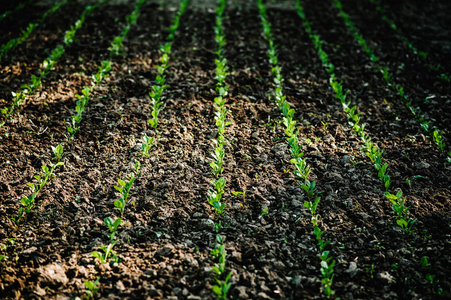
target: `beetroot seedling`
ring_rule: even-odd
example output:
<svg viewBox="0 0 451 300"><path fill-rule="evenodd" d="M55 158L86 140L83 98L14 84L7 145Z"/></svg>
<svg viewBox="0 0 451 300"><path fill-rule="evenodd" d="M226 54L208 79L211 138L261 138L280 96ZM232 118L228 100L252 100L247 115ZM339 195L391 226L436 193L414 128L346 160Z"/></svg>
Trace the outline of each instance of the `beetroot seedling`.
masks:
<svg viewBox="0 0 451 300"><path fill-rule="evenodd" d="M123 179L118 178L118 186L114 186L114 188L120 192L122 196L121 198L115 201L114 202L115 207L119 210L122 215L129 196L130 190L134 182L139 174L139 170L141 165L139 161L135 161L135 173L130 173L129 178L127 181L121 180Z"/></svg>
<svg viewBox="0 0 451 300"><path fill-rule="evenodd" d="M87 289L85 292L87 295L87 299L89 299L92 297L96 294L97 294L100 289L99 282L101 277L99 275L94 282L89 281L89 280L84 282L84 284Z"/></svg>

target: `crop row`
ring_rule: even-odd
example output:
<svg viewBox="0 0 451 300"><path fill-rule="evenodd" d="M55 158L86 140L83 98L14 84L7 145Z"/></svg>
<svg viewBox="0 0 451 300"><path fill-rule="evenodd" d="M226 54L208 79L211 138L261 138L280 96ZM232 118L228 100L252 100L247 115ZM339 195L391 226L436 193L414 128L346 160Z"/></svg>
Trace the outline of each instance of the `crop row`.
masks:
<svg viewBox="0 0 451 300"><path fill-rule="evenodd" d="M330 242L323 238L324 233L320 227L320 218L316 211L321 198L317 196L323 192L317 190L316 182L308 179L311 170L303 156L302 149L298 136L300 131L295 131L296 127L297 121L293 119L296 109L290 108L290 104L286 101L286 97L283 93L283 85L284 79L281 73L281 68L278 64L277 46L274 42L271 30L271 26L268 20L265 6L261 0L258 1L259 14L262 25L263 34L268 43L269 48L267 52L268 57L274 79L274 100L283 116L283 122L289 146L289 150L292 156L291 162L294 167L294 174L300 179L298 183L300 187L304 190L306 200L303 205L309 210L311 217L311 221L314 227L313 232L315 236L321 252L320 257L321 263L320 268L321 280L323 284L323 291L329 299L336 293L332 288L335 262L326 247Z"/></svg>
<svg viewBox="0 0 451 300"><path fill-rule="evenodd" d="M381 18L387 23L392 30L396 32L406 46L411 49L414 54L420 57L426 64L429 68L440 73L439 79L440 78L447 82L451 82L451 78L449 75L445 74L443 69L440 64L433 64L428 61L428 53L420 50L403 34L399 27L397 27L395 23L392 19L388 17L384 9L379 0L368 0L376 6L377 11L381 14ZM341 8L341 4L336 0L337 5ZM340 12L344 18L346 14L343 14L343 12Z"/></svg>
<svg viewBox="0 0 451 300"><path fill-rule="evenodd" d="M119 241L115 239L119 227L123 224L128 224L122 219L126 206L131 205L135 205L134 201L130 201L129 198L133 184L140 174L141 164L148 164L147 160L150 156L150 150L156 139L155 137L149 137L145 134L143 134L141 149L142 160L135 160L134 169L127 178L123 179L117 178L118 185L113 187L120 193L120 198L114 201L115 208L120 212L120 216L114 220L110 217L106 217L104 222L110 231L108 235L110 241L108 245L100 247L99 251L93 251L92 256L99 259L101 263L109 263L117 265L120 261L113 249L114 245ZM164 71L167 69L172 45L180 20L186 9L188 2L187 0L183 0L174 18L172 26L170 26L166 44L159 46L162 53L160 60L161 64L156 66L158 73L155 80L156 85L152 85L152 91L148 93L152 100L153 110L151 114L153 116L148 121L151 126L156 129L158 124L158 115L163 107L163 102L162 92L168 87L165 83L165 78ZM126 18L128 22L124 28L121 35L113 40L110 50L113 56L113 53L117 55L122 54L120 46L130 29L132 24L135 24L139 15L139 11L145 0L139 0L135 6L134 12ZM99 289L100 275L94 282L87 280L85 283L87 296L93 296Z"/></svg>
<svg viewBox="0 0 451 300"><path fill-rule="evenodd" d="M387 67L382 65L379 58L374 54L374 50L369 46L347 14L343 9L341 2L338 0L333 0L343 19L356 40L363 48L368 55L373 64L375 71L380 72L385 80L388 86L394 90L404 102L411 112L420 126L426 133L430 135L432 139L437 145L442 152L446 153L446 146L442 131L431 124L431 121L427 121L422 111L419 107L415 107L411 99L400 84L393 81L393 73L390 72ZM451 150L449 150L447 154L447 161L451 163ZM391 21L390 23L392 28L396 27ZM413 46L409 43L411 49ZM413 48L416 52L416 48Z"/></svg>
<svg viewBox="0 0 451 300"><path fill-rule="evenodd" d="M31 74L31 81L27 84L21 84L22 91L12 92L13 102L11 106L0 109L1 114L5 120L0 125L3 126L8 118L10 118L14 113L19 111L23 105L27 102L28 98L33 95L42 84L42 79L44 79L65 53L65 47L60 44L51 51L50 56L42 62L42 68L40 71L38 76ZM74 38L77 31L83 24L86 18L93 10L107 2L107 0L103 0L92 6L88 5L85 9L80 17L70 29L66 33L64 37L64 42L65 46L69 46L74 42Z"/></svg>
<svg viewBox="0 0 451 300"><path fill-rule="evenodd" d="M34 1L36 0L26 0L28 1L20 2L14 9L5 11L1 16L0 14L0 21L1 21L6 18L15 13L18 12Z"/></svg>
<svg viewBox="0 0 451 300"><path fill-rule="evenodd" d="M0 59L10 51L14 49L25 41L35 29L43 23L49 16L53 15L56 11L69 2L69 0L59 1L57 2L37 20L33 23L29 23L27 29L23 30L21 36L11 40L5 44L0 47Z"/></svg>
<svg viewBox="0 0 451 300"><path fill-rule="evenodd" d="M210 164L212 172L216 179L212 180L213 189L208 190L208 202L219 216L224 215L224 210L226 205L222 199L225 189L226 181L222 175L224 169L223 166L225 155L225 146L226 138L224 137L225 129L232 122L227 122L227 118L230 111L225 107L229 87L225 82L228 72L227 60L224 53L224 47L226 43L225 35L223 27L223 16L226 5L226 0L219 0L216 9L216 25L214 29L215 35L215 40L217 44L215 64L216 64L216 91L217 95L214 99L214 104L215 114L214 118L217 129L217 138L212 140L215 146L214 150L211 154L214 160ZM219 299L226 299L231 285L229 281L233 272L226 273L227 252L225 251L224 238L218 233L222 227L220 219L215 225L216 233L215 245L211 253L214 259L219 262L212 267L217 285L213 285L213 290Z"/></svg>

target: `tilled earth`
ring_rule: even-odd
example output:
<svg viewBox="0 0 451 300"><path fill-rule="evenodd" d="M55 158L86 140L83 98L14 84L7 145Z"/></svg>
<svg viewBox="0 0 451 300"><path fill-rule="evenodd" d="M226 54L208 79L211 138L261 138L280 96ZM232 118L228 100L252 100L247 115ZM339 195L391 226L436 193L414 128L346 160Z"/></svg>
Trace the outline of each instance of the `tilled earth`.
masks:
<svg viewBox="0 0 451 300"><path fill-rule="evenodd" d="M214 120L215 74L214 3L193 0L182 18L173 44L159 132L147 125L152 107L148 93L155 79L160 44L164 43L177 7L159 2L146 4L124 43L125 55L112 58L112 72L96 90L85 112L80 130L72 141L67 143L67 123L74 114L76 98L103 60L108 59L108 48L133 8L132 3L101 7L89 16L70 47L35 95L0 130L0 243L9 247L0 251L7 258L0 262L0 299L70 299L86 296L84 282L100 277L100 292L94 297L113 299L215 299L211 251L215 243L214 223L221 220L228 270L232 272L230 299L305 299L322 298L319 251L308 212L304 207L305 196L293 172L280 114L270 95L273 89L271 69L255 3L234 2L225 12L226 57L231 71L226 81L230 87L227 105L233 125L226 127L225 191L226 213L219 219L206 200L214 176L209 165L217 131ZM341 299L437 299L451 296L451 201L451 170L445 156L421 129L401 100L392 92L348 30L331 1L303 1L303 5L314 30L325 42L323 46L353 103L358 106L368 134L384 150L393 187L403 189L412 217L417 218L412 235L403 234L371 162L361 151L362 143L354 134L329 84L328 76L291 2L268 4L268 14L279 53L287 99L294 108L304 152L321 195L318 211L331 255L337 260L333 288ZM394 80L403 85L406 92L451 143L451 87L409 49L368 1L343 0L343 7L385 65L394 72ZM84 6L71 2L43 23L28 40L1 60L0 107L11 104L11 91L19 91L55 46L63 42L64 33L77 20ZM400 30L422 50L429 52L428 60L450 72L450 27L449 2L432 0L426 5L408 0L395 4L383 1L386 13L400 25ZM121 261L116 264L102 264L90 254L109 241L103 218L121 216L112 203L120 197L113 186L132 171L135 160L142 161L141 173L130 191L133 204L126 207L115 250ZM64 147L64 163L37 197L37 208L18 224L11 220L19 208L19 199L32 193L27 185L53 157L51 147L61 143ZM49 7L31 5L13 17L0 22L0 44L6 43ZM142 135L158 137L149 158L140 157ZM422 257L427 257L428 265L421 264ZM266 206L269 214L261 215Z"/></svg>

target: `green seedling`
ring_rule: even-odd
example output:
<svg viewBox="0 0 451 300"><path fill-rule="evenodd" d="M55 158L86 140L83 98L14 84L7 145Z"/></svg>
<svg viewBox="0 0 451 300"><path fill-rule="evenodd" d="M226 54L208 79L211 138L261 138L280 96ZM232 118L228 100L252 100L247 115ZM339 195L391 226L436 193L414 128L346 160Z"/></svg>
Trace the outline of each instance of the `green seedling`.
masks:
<svg viewBox="0 0 451 300"><path fill-rule="evenodd" d="M110 232L111 233L107 236L109 237L111 242L113 242L115 238L115 236L117 232L118 227L122 224L122 222L121 218L117 218L114 222L110 217L108 217L104 219L104 221L105 225L109 228Z"/></svg>
<svg viewBox="0 0 451 300"><path fill-rule="evenodd" d="M371 280L372 279L373 279L374 266L372 263L371 267L365 268L367 272L368 271L369 272Z"/></svg>
<svg viewBox="0 0 451 300"><path fill-rule="evenodd" d="M219 280L221 279L215 278L215 279L217 283L218 284L213 286L213 291L218 297L218 299L227 299L227 294L231 287L231 283L229 283L229 281L232 275L232 272L229 272L224 281Z"/></svg>
<svg viewBox="0 0 451 300"><path fill-rule="evenodd" d="M225 180L222 176L221 178L212 181L215 190L208 190L207 195L208 193L208 203L213 206L214 209L217 214L221 215L224 213L225 203L221 203L221 199L224 192Z"/></svg>
<svg viewBox="0 0 451 300"><path fill-rule="evenodd" d="M115 37L109 48L110 54L110 56L119 55L123 55L123 52L121 50L125 37L126 37L130 30L132 25L136 24L136 22L139 16L141 7L145 2L147 0L138 0L136 4L135 3L134 11L130 14L126 16L126 23L123 29L122 30L121 34Z"/></svg>
<svg viewBox="0 0 451 300"><path fill-rule="evenodd" d="M4 118L7 119L15 112L13 111L20 109L20 108L26 99L26 92L28 92L28 90L24 90L23 92L17 92L19 93L12 92L13 100L12 98L13 103L10 108L6 107L0 109L0 111Z"/></svg>
<svg viewBox="0 0 451 300"><path fill-rule="evenodd" d="M330 124L330 122L325 122L321 121L322 126L323 124L323 128L326 132L327 130L327 128Z"/></svg>
<svg viewBox="0 0 451 300"><path fill-rule="evenodd" d="M107 263L109 258L111 257L114 259L112 260L117 260L117 256L114 254L112 250L114 246L118 241L113 241L107 246L103 246L98 248L104 252L94 251L92 252L92 256L99 259L101 263Z"/></svg>
<svg viewBox="0 0 451 300"><path fill-rule="evenodd" d="M407 214L410 207L405 207L406 197L402 197L402 192L403 191L399 190L396 195L392 194L388 192L385 193L386 198L392 203L392 209L396 212L398 217L397 224L403 229L405 233L410 234L413 232L412 228L416 221L416 219L409 218Z"/></svg>
<svg viewBox="0 0 451 300"><path fill-rule="evenodd" d="M322 252L325 248L330 242L331 241L327 241L323 239L322 238L322 237L324 233L317 225L314 225L314 233L318 242L319 247L320 245L320 249ZM313 221L312 219L312 223L315 224ZM316 214L315 217L317 217Z"/></svg>
<svg viewBox="0 0 451 300"><path fill-rule="evenodd" d="M66 45L70 45L74 42L74 38L76 33L81 27L83 24L85 20L87 15L93 11L93 10L107 2L109 0L103 0L94 5L87 5L81 16L71 28L71 29L67 31L64 38L64 42Z"/></svg>
<svg viewBox="0 0 451 300"><path fill-rule="evenodd" d="M268 209L266 205L262 210L261 212L261 216L265 216L268 215Z"/></svg>
<svg viewBox="0 0 451 300"><path fill-rule="evenodd" d="M356 106L351 107L351 102L347 98L348 91L344 92L342 84L336 80L334 65L329 60L327 53L322 50L322 42L318 35L314 34L309 21L306 17L300 0L295 2L297 12L301 19L306 32L310 37L327 72L330 78L330 84L335 93L335 97L340 100L344 111L348 114L348 121L350 125L357 132L360 137L365 138L365 134L363 133L364 125L360 125L359 113ZM336 292L332 288L333 277L335 263L329 255L329 251L324 251L325 247L330 243L322 238L324 232L318 226L319 216L316 215L316 210L321 197L315 197L315 182L309 182L305 176L305 183L300 182L301 187L306 193L309 200L304 202L304 206L310 210L312 222L314 226L314 232L322 253L320 257L321 261L321 281L323 285L323 291L328 298L332 298Z"/></svg>
<svg viewBox="0 0 451 300"><path fill-rule="evenodd" d="M120 192L122 196L120 199L115 201L114 203L115 207L119 210L122 215L129 196L130 190L134 182L139 174L140 163L137 161L135 163L135 169L136 173L130 173L129 178L127 181L118 178L118 186L114 186L114 188Z"/></svg>
<svg viewBox="0 0 451 300"><path fill-rule="evenodd" d="M82 95L76 94L76 98L79 100L76 103L76 115L72 117L71 124L67 129L69 133L68 141L70 141L74 135L78 132L82 118L82 116L91 97L91 93L95 88L97 84L99 84L108 73L111 69L111 61L105 60L107 61L102 61L101 65L98 69L97 73L92 76L94 82L89 86L84 86L82 90Z"/></svg>
<svg viewBox="0 0 451 300"><path fill-rule="evenodd" d="M38 25L37 23L29 23L27 28L26 30L22 30L21 35L21 36L15 39L13 39L9 41L5 44L0 47L0 58L1 58L5 55L11 50L15 49L16 47L24 42L34 30Z"/></svg>
<svg viewBox="0 0 451 300"><path fill-rule="evenodd" d="M335 261L330 262L332 258L332 257L329 256L329 251L323 251L321 257L320 255L321 262L321 266L320 270L322 279L323 286L323 290L329 299L332 298L335 293L335 292L332 288L332 284L334 275L334 271L333 269L335 265Z"/></svg>
<svg viewBox="0 0 451 300"><path fill-rule="evenodd" d="M62 159L63 152L63 148L61 144L60 144L55 147L51 146L53 147L51 147L53 154L54 152L55 158L58 162Z"/></svg>
<svg viewBox="0 0 451 300"><path fill-rule="evenodd" d="M157 128L158 124L158 116L160 112L163 108L163 103L161 100L162 94L165 89L169 87L168 85L154 85L151 87L153 91L149 93L150 98L151 96L153 109L151 114L153 119L149 119L148 122L152 127Z"/></svg>
<svg viewBox="0 0 451 300"><path fill-rule="evenodd" d="M371 140L369 136L364 133L364 125L359 125L361 124L358 110L356 106L351 107L349 100L346 100L346 93L343 93L343 88L341 83L337 81L327 54L322 49L322 43L317 35L314 35L309 22L305 16L300 0L297 0L296 5L298 13L302 20L306 31L311 37L319 56L325 68L332 71L330 73L330 83L337 97L341 102L344 110L348 116L348 122L355 132L364 142L364 152L373 162L379 178L383 183L387 191L386 195L393 205L393 209L398 215L397 223L403 228L406 233L410 233L413 225L416 221L407 217L407 213L408 207L404 207L405 199L401 197L402 193L394 195L388 192L391 183L391 179L387 172L388 165L382 163L382 158L384 151L379 149ZM378 66L378 69L388 84L393 86L404 99L409 102L402 87L391 83L392 73L390 73L387 67ZM367 53L373 57L373 62L379 60L373 54L371 50L362 43ZM423 118L419 120L426 126L425 130L429 130L429 124L425 123ZM338 0L333 0L336 4L338 3L337 7L341 10L341 5ZM355 36L359 35L357 31L354 31ZM416 112L411 109L415 115ZM411 107L409 103L407 107ZM363 41L363 38L358 41Z"/></svg>
<svg viewBox="0 0 451 300"><path fill-rule="evenodd" d="M215 151L210 153L211 155L215 160L209 163L212 169L213 174L216 176L220 176L222 173L224 169L222 167L224 161L225 151L224 147L225 143L221 140L216 140L214 139L212 140L216 146Z"/></svg>
<svg viewBox="0 0 451 300"><path fill-rule="evenodd" d="M219 222L214 224L215 228L215 232L218 233L219 233L219 232L223 227L220 220L219 221Z"/></svg>
<svg viewBox="0 0 451 300"><path fill-rule="evenodd" d="M217 234L216 239L217 242L214 249L210 253L214 259L218 260L218 263L213 266L212 265L212 269L215 274L215 280L218 284L213 286L213 290L217 295L219 299L227 299L227 293L231 287L231 283L229 283L230 277L231 279L232 272L228 273L223 282L221 278L225 273L226 258L227 256L224 245L223 246L224 240L221 235Z"/></svg>
<svg viewBox="0 0 451 300"><path fill-rule="evenodd" d="M428 61L428 53L418 50L410 40L404 35L399 27L395 24L393 20L389 18L385 12L385 10L379 1L368 0L375 5L378 12L381 13L382 18L389 26L392 30L396 32L398 36L409 49L416 55L423 60L426 65L432 70L436 71L440 71L440 64L433 64ZM336 3L338 8L340 9L340 13L344 19L350 29L353 30L356 37L360 35L354 25L349 19L349 17L342 9L341 3L337 0L333 0L339 4ZM441 73L438 77L442 79L447 82L451 82L451 78ZM366 49L365 50L366 52L370 52Z"/></svg>
<svg viewBox="0 0 451 300"><path fill-rule="evenodd" d="M243 197L244 200L246 196L246 195L245 191L231 191L231 194L236 198L238 198L241 194Z"/></svg>
<svg viewBox="0 0 451 300"><path fill-rule="evenodd" d="M349 29L352 33L357 41L363 48L374 64L375 71L380 72L385 81L388 86L398 93L398 94L404 102L407 108L409 108L411 112L422 129L430 135L433 140L438 146L441 151L445 152L446 145L441 131L430 125L430 122L426 121L424 115L419 107L413 107L411 101L405 92L403 87L393 81L393 75L386 66L383 66L378 63L379 59L374 53L374 49L370 48L347 14L343 11L343 7L339 0L333 0L340 13ZM384 20L389 24L391 28L397 32L404 42L416 54L426 60L427 54L424 52L418 51L413 45L413 44L404 37L394 23L385 15L384 10L381 5L377 5L378 10L382 13ZM445 76L440 77L449 82L450 77ZM427 64L433 69L436 67L431 64ZM375 3L374 0L369 1Z"/></svg>
<svg viewBox="0 0 451 300"><path fill-rule="evenodd" d="M143 139L142 150L142 154L143 156L150 157L149 151L152 145L155 140L155 138L153 137L149 137L146 135L144 135Z"/></svg>
<svg viewBox="0 0 451 300"><path fill-rule="evenodd" d="M13 103L14 107L18 108L22 105L26 98L26 94L24 93L18 93L12 92L13 99Z"/></svg>
<svg viewBox="0 0 451 300"><path fill-rule="evenodd" d="M7 244L6 245L2 244L0 244L0 250L6 252L9 246L15 244L15 238L8 238L7 241L10 245ZM0 255L0 261L5 260L9 257L5 255Z"/></svg>
<svg viewBox="0 0 451 300"><path fill-rule="evenodd" d="M97 294L100 289L99 282L101 277L99 275L94 282L89 281L89 280L84 282L84 284L87 289L85 292L87 295L87 299L89 299L92 297L96 294Z"/></svg>
<svg viewBox="0 0 451 300"><path fill-rule="evenodd" d="M31 77L31 82L28 84L22 84L21 87L24 91L25 94L33 94L37 88L41 85L41 77L36 76L32 74Z"/></svg>
<svg viewBox="0 0 451 300"><path fill-rule="evenodd" d="M123 36L116 36L113 40L111 44L109 49L110 53L111 56L116 55L121 55L121 49L124 38Z"/></svg>
<svg viewBox="0 0 451 300"><path fill-rule="evenodd" d="M50 168L45 165L41 166L42 170L40 175L35 175L34 177L38 183L27 183L27 185L31 187L32 191L31 195L27 197L23 197L20 201L22 205L19 210L17 216L12 218L18 224L20 220L26 213L31 213L35 206L35 200L39 193L42 189L47 183L50 179L56 167L64 165L64 162L58 162L55 164L50 164Z"/></svg>
<svg viewBox="0 0 451 300"><path fill-rule="evenodd" d="M430 265L427 257L426 256L422 256L420 261L421 265L424 269L426 269L430 268Z"/></svg>

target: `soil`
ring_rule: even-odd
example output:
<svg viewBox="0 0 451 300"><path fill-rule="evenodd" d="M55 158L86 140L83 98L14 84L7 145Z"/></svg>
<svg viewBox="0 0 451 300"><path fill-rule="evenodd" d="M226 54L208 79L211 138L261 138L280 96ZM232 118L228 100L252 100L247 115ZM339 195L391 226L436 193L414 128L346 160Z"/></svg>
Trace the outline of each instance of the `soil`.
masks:
<svg viewBox="0 0 451 300"><path fill-rule="evenodd" d="M84 282L100 277L100 289L94 298L113 299L215 299L212 266L215 262L210 254L215 244L214 223L221 221L227 256L227 270L232 272L229 299L322 299L319 251L302 189L292 171L281 115L272 99L273 79L256 6L235 1L225 12L226 55L230 69L227 106L232 124L226 128L225 189L225 215L217 217L206 199L214 177L209 166L217 132L214 120L215 75L214 2L194 1L183 16L173 45L158 133L147 124L152 108L148 94L157 74L155 67L159 62L159 45L164 43L177 7L171 4L147 3L124 43L125 55L112 58L112 71L96 90L84 114L81 128L71 142L67 142L67 123L74 114L76 98L107 55L111 40L119 33L133 7L129 2L94 10L77 33L77 40L44 80L42 86L0 130L0 244L9 246L0 250L6 257L0 264L0 299L72 299L86 296ZM385 151L393 188L401 188L406 198L410 216L417 219L413 234L405 234L396 223L396 217L370 160L361 152L362 142L354 134L329 84L328 76L291 2L268 3L268 14L279 53L287 99L295 110L304 153L321 194L318 210L330 253L336 261L333 288L340 299L437 299L451 297L451 191L451 170L445 154L425 135L399 97L394 94L349 32L331 1L303 1L305 13L324 42L324 47L353 103L358 106L368 134ZM426 66L382 20L375 7L365 1L343 0L343 7L384 64L394 72L394 78L450 142L451 87ZM0 107L11 104L11 91L19 91L56 45L62 44L64 35L83 10L83 6L72 2L47 19L23 44L0 60ZM430 1L425 10L421 1L406 0L401 5L383 1L387 13L420 50L429 52L428 60L450 72L450 15L443 12L451 5L445 1ZM36 199L36 209L17 224L11 220L20 207L20 199L31 194L28 182L54 159L51 147L62 143L64 149L63 163ZM0 40L2 44L14 37L32 20L49 8L38 4L25 8L22 13L1 21ZM104 218L123 218L114 249L120 263L102 264L90 253L109 243ZM113 186L132 173L135 160L142 161L141 173L131 188L131 202L121 216L112 203L121 196ZM149 158L141 157L142 135L158 137ZM429 264L420 263L425 256ZM266 206L269 214L261 215Z"/></svg>

